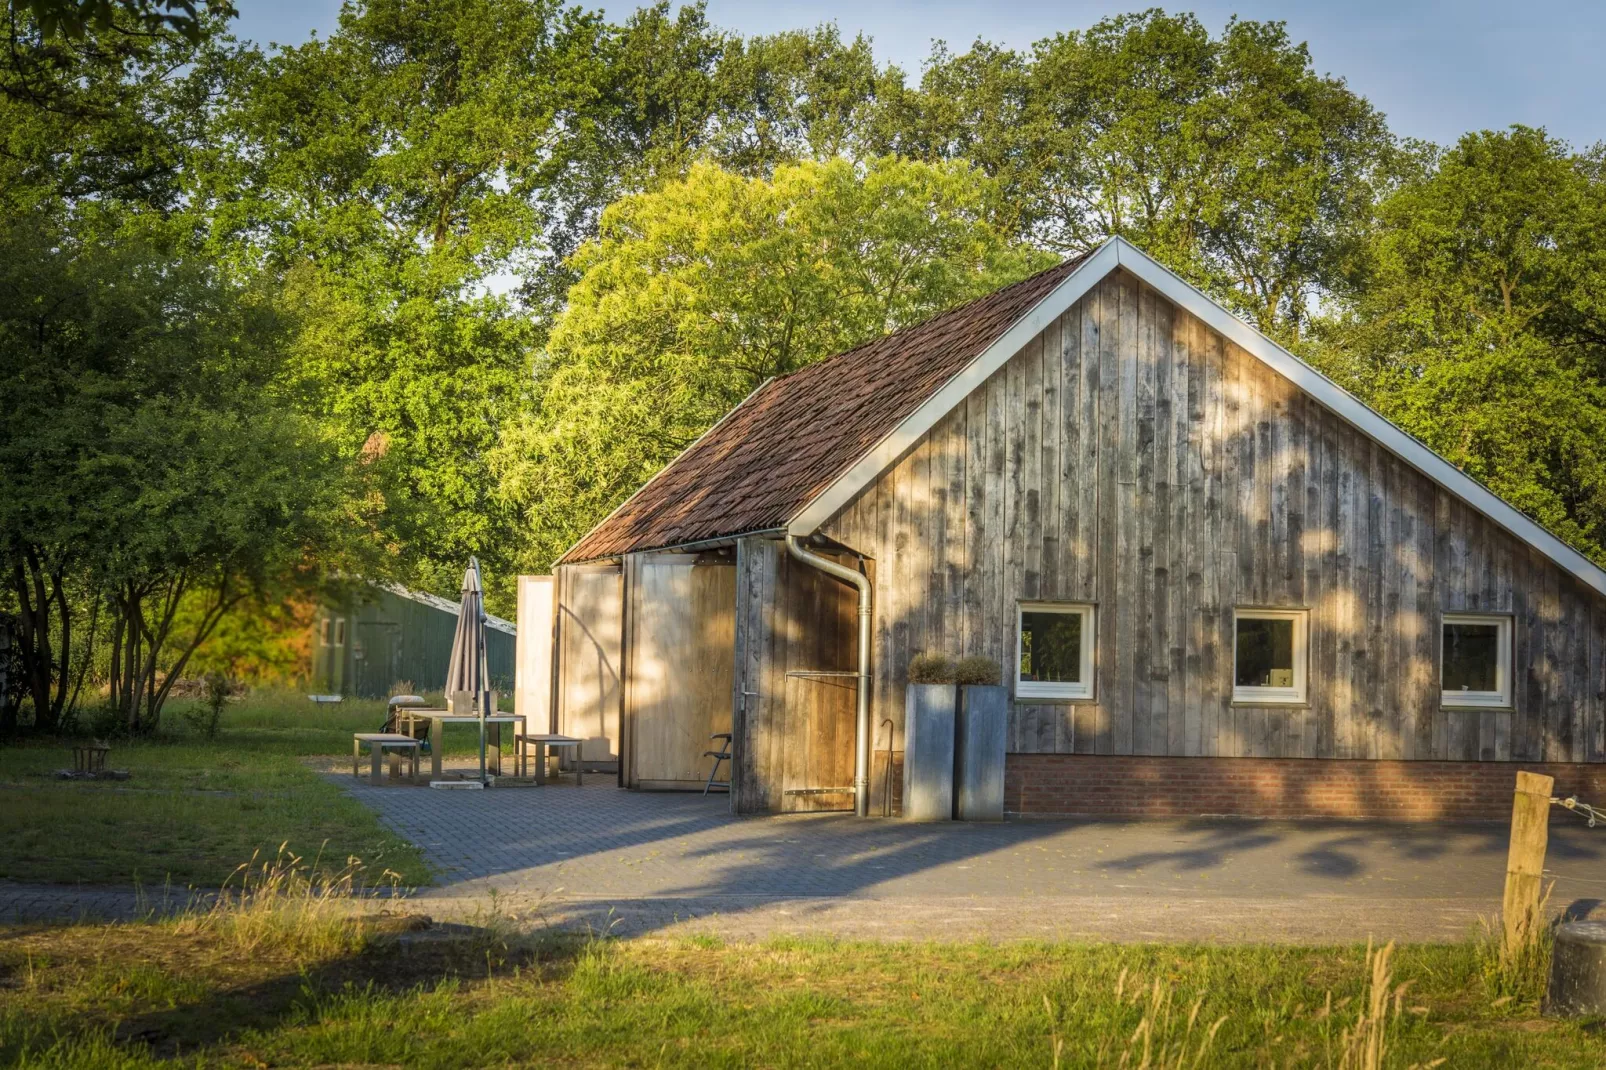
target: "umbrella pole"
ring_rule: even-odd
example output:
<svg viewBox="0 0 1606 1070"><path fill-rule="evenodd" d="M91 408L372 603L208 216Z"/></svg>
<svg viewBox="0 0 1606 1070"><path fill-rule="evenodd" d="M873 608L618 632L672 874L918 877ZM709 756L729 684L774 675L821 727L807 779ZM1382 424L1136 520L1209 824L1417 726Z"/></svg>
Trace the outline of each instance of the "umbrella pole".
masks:
<svg viewBox="0 0 1606 1070"><path fill-rule="evenodd" d="M482 785L487 784L487 765L486 752L487 742L486 719L486 707L489 697L489 692L482 691L478 694L479 722L479 765L480 781Z"/></svg>

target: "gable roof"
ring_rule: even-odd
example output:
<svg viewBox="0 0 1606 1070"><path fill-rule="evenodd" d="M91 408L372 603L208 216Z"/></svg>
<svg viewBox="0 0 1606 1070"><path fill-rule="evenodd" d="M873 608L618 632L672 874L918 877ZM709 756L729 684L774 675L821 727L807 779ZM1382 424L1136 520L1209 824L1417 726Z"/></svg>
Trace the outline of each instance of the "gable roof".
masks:
<svg viewBox="0 0 1606 1070"><path fill-rule="evenodd" d="M560 563L570 563L754 532L781 530L814 498L957 373L973 361L1075 271L1085 257L1078 257L933 317L787 375L767 381L560 558Z"/></svg>
<svg viewBox="0 0 1606 1070"><path fill-rule="evenodd" d="M1606 571L1339 386L1123 239L1113 238L1088 254L817 365L766 383L563 556L563 563L753 532L783 529L797 536L811 535L914 447L923 436L1039 333L1115 269L1122 268L1302 389L1310 397L1599 593L1606 596Z"/></svg>
<svg viewBox="0 0 1606 1070"><path fill-rule="evenodd" d="M402 598L411 600L456 617L460 615L461 607L459 603L428 592L415 590L394 582L378 581L371 584L376 587ZM486 612L485 617L486 624L490 629L516 636L516 626L510 622Z"/></svg>

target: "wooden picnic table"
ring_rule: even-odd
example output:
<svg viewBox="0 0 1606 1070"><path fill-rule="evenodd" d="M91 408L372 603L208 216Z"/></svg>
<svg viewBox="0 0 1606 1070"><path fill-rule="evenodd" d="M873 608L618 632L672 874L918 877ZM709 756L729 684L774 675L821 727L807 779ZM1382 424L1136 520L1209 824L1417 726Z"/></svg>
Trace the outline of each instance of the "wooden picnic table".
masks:
<svg viewBox="0 0 1606 1070"><path fill-rule="evenodd" d="M404 708L398 708L398 718L408 721L429 720L428 738L431 751L431 780L442 779L443 733L447 724L478 724L481 718L476 714L455 714L445 709ZM484 717L487 728L487 755L488 771L493 775L501 775L500 756L500 726L506 724L517 725L523 723L523 717L511 714L496 713Z"/></svg>

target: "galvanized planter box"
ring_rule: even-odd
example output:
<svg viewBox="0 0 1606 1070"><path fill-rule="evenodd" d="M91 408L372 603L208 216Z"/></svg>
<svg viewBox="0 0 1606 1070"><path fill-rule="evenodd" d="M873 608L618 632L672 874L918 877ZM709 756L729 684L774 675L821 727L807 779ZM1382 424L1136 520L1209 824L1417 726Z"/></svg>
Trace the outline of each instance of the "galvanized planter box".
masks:
<svg viewBox="0 0 1606 1070"><path fill-rule="evenodd" d="M951 684L910 684L906 691L903 815L906 819L921 821L951 820L954 812L955 739L957 688Z"/></svg>
<svg viewBox="0 0 1606 1070"><path fill-rule="evenodd" d="M981 821L1000 821L1004 815L1004 778L1009 701L1007 688L1000 685L968 685L960 688L957 720L955 766L955 817L960 820Z"/></svg>

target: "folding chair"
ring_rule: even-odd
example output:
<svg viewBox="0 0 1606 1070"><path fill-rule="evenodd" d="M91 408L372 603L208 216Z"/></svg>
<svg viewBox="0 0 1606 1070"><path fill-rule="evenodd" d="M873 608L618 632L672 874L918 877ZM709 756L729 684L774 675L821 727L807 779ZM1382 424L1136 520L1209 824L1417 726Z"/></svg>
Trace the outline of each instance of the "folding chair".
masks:
<svg viewBox="0 0 1606 1070"><path fill-rule="evenodd" d="M703 794L707 795L714 784L721 762L731 760L731 753L732 733L715 733L710 736L710 740L724 740L724 750L706 750L703 755L715 758L714 764L707 780Z"/></svg>

